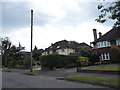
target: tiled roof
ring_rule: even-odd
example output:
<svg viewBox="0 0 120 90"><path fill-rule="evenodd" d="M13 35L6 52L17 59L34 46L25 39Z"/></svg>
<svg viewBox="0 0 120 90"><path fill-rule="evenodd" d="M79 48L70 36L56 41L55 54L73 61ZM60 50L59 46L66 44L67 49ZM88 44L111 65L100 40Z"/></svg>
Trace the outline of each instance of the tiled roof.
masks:
<svg viewBox="0 0 120 90"><path fill-rule="evenodd" d="M93 42L94 43L96 43L102 41L109 41L113 40L120 39L120 27L116 27L112 29L102 36Z"/></svg>
<svg viewBox="0 0 120 90"><path fill-rule="evenodd" d="M88 46L90 46L85 43L76 43L75 41L71 41L63 40L61 41L59 41L53 44L49 47L44 50L47 51L52 50L63 49L68 48L75 49L81 46L86 46L84 45Z"/></svg>

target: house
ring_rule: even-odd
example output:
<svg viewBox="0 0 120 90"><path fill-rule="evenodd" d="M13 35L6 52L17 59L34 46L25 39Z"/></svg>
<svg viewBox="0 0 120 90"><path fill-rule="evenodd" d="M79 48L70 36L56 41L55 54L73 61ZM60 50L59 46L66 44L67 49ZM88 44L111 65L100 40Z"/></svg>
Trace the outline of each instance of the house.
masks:
<svg viewBox="0 0 120 90"><path fill-rule="evenodd" d="M42 54L42 55L46 55L56 53L61 54L68 55L78 52L81 46L84 47L82 46L86 46L91 47L85 43L78 43L74 41L61 40L63 41L59 41L53 44L50 44L52 45L45 49L45 50Z"/></svg>
<svg viewBox="0 0 120 90"><path fill-rule="evenodd" d="M120 48L120 27L116 27L112 29L103 35L101 34L103 33L99 32L99 38L97 38L97 33L96 29L93 29L94 41L92 42L93 46L93 50L97 51L100 55L101 56L99 56L101 60L110 60L110 56L109 51L112 45L114 45Z"/></svg>

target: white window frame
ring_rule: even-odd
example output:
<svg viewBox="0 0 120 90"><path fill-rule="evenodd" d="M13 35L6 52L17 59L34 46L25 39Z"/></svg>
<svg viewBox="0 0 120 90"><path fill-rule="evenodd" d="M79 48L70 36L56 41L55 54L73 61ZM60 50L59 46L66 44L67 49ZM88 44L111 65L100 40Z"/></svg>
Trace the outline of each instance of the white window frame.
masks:
<svg viewBox="0 0 120 90"><path fill-rule="evenodd" d="M105 53L101 54L101 60L110 60L110 56L109 53Z"/></svg>
<svg viewBox="0 0 120 90"><path fill-rule="evenodd" d="M117 39L116 41L116 45L120 45L120 39Z"/></svg>
<svg viewBox="0 0 120 90"><path fill-rule="evenodd" d="M97 48L107 47L111 46L110 41L101 41L103 42L98 42L97 44Z"/></svg>

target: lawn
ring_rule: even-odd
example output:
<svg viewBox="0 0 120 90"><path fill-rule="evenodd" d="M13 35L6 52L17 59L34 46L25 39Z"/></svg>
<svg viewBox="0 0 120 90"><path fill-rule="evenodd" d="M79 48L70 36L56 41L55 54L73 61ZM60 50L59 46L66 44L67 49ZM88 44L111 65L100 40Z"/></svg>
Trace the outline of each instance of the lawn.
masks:
<svg viewBox="0 0 120 90"><path fill-rule="evenodd" d="M0 71L11 72L17 71L14 69L0 69Z"/></svg>
<svg viewBox="0 0 120 90"><path fill-rule="evenodd" d="M112 65L110 66L99 66L95 68L89 68L86 70L108 70L111 71L109 70L114 71L119 71L119 65Z"/></svg>
<svg viewBox="0 0 120 90"><path fill-rule="evenodd" d="M102 84L113 85L117 85L115 86L120 85L120 80L117 79L119 78L113 78L103 77L89 76L75 75L68 75L70 76L65 76L64 79L67 80L74 81L78 81L91 82Z"/></svg>
<svg viewBox="0 0 120 90"><path fill-rule="evenodd" d="M32 68L41 68L41 66L32 66Z"/></svg>

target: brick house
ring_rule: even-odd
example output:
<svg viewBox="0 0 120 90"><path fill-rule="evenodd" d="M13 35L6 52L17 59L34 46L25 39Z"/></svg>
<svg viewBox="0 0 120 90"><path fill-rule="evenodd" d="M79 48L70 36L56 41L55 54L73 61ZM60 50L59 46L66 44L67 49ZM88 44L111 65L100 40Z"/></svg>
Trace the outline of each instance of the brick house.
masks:
<svg viewBox="0 0 120 90"><path fill-rule="evenodd" d="M97 33L96 29L93 29L94 41L90 43L94 44L93 45L93 50L97 51L100 55L101 56L99 56L101 60L110 60L110 56L109 51L112 45L114 45L120 48L120 27L116 27L112 29L103 35L101 34L103 33L99 32L99 38L97 38Z"/></svg>

